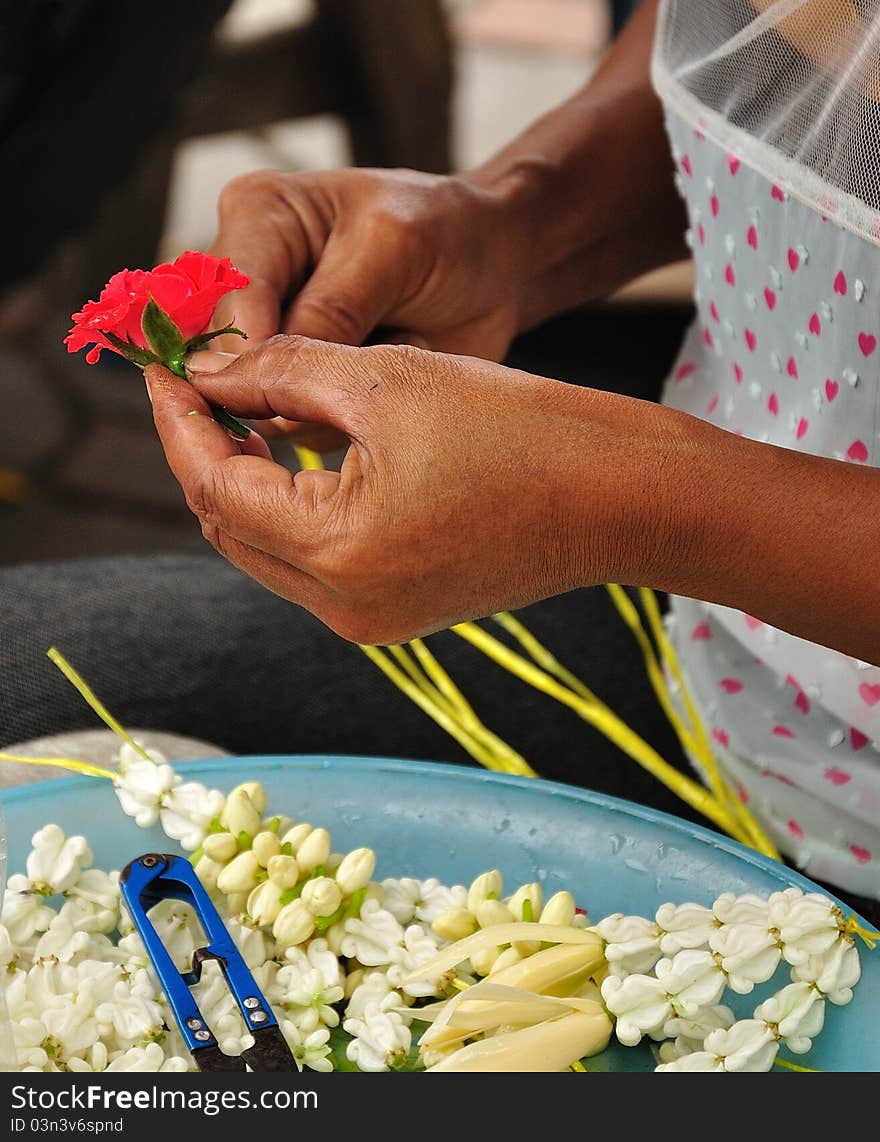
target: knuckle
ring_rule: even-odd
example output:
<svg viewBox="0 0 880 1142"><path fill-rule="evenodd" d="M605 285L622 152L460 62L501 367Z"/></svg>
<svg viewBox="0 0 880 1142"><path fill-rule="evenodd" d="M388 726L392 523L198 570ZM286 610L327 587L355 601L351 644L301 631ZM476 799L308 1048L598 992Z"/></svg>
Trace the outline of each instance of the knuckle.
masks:
<svg viewBox="0 0 880 1142"><path fill-rule="evenodd" d="M255 201L263 201L279 198L282 192L278 173L270 170L260 170L243 173L233 178L222 188L218 198L218 210L221 220L243 207L251 208Z"/></svg>
<svg viewBox="0 0 880 1142"><path fill-rule="evenodd" d="M361 341L363 334L363 319L360 305L353 298L346 296L342 290L338 290L331 296L325 295L318 297L304 293L298 303L298 315L307 319L314 317L319 319L338 332L338 338L342 343L355 344Z"/></svg>
<svg viewBox="0 0 880 1142"><path fill-rule="evenodd" d="M223 465L212 464L201 469L186 493L187 506L200 520L203 526L216 527L222 515L224 503L226 499L228 483Z"/></svg>

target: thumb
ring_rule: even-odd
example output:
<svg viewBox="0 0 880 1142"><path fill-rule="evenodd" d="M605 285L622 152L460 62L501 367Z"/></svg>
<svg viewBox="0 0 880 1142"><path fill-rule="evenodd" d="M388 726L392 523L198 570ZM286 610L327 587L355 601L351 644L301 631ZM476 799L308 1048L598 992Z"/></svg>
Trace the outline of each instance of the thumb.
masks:
<svg viewBox="0 0 880 1142"><path fill-rule="evenodd" d="M361 345L375 328L383 322L400 303L403 275L372 249L353 257L351 239L344 241L330 241L314 272L292 303L284 323L284 331L305 337L349 345Z"/></svg>
<svg viewBox="0 0 880 1142"><path fill-rule="evenodd" d="M234 414L258 420L282 417L287 420L330 425L347 435L357 381L365 378L365 369L355 367L356 348L295 336L277 335L261 346L232 359L218 353L192 354L186 365L190 382L206 400L220 404Z"/></svg>

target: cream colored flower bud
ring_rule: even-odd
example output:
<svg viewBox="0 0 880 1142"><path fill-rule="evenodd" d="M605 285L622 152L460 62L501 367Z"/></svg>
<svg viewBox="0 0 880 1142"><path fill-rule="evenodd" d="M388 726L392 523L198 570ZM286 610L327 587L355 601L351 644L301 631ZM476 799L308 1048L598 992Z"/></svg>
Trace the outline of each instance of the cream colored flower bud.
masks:
<svg viewBox="0 0 880 1142"><path fill-rule="evenodd" d="M268 927L272 925L281 909L281 895L283 890L271 880L266 880L255 887L248 896L246 908L248 914L258 927Z"/></svg>
<svg viewBox="0 0 880 1142"><path fill-rule="evenodd" d="M194 864L194 870L198 878L201 883L209 893L217 889L217 880L219 873L223 870L223 865L211 859L209 856L204 855Z"/></svg>
<svg viewBox="0 0 880 1142"><path fill-rule="evenodd" d="M347 933L343 921L330 926L323 934L323 938L325 939L330 950L338 957L342 957L342 945Z"/></svg>
<svg viewBox="0 0 880 1142"><path fill-rule="evenodd" d="M499 900L486 899L477 905L474 914L480 928L486 928L500 924L510 924L514 918L508 906Z"/></svg>
<svg viewBox="0 0 880 1142"><path fill-rule="evenodd" d="M371 881L366 887L364 901L372 899L382 902L384 899L384 890L382 886L376 882Z"/></svg>
<svg viewBox="0 0 880 1142"><path fill-rule="evenodd" d="M346 854L335 852L331 852L324 863L324 866L327 871L328 875L334 875L340 866Z"/></svg>
<svg viewBox="0 0 880 1142"><path fill-rule="evenodd" d="M256 857L251 849L240 853L224 866L217 879L217 887L224 894L244 892L248 893L257 885L257 877L260 867Z"/></svg>
<svg viewBox="0 0 880 1142"><path fill-rule="evenodd" d="M487 976L491 971L501 952L500 947L490 947L473 954L470 958L471 964L476 974L480 976Z"/></svg>
<svg viewBox="0 0 880 1142"><path fill-rule="evenodd" d="M302 890L301 899L309 910L314 916L323 917L329 916L338 909L342 901L343 896L341 888L333 878L320 876L306 882Z"/></svg>
<svg viewBox="0 0 880 1142"><path fill-rule="evenodd" d="M221 822L236 838L243 832L252 836L259 830L261 822L261 815L254 804L249 795L243 787L237 787L228 797L221 814Z"/></svg>
<svg viewBox="0 0 880 1142"><path fill-rule="evenodd" d="M307 873L324 864L330 852L330 836L327 828L314 828L294 852L302 872Z"/></svg>
<svg viewBox="0 0 880 1142"><path fill-rule="evenodd" d="M298 849L307 836L313 831L313 827L310 823L304 822L295 825L281 835L281 839L282 845L288 844L293 854L296 855Z"/></svg>
<svg viewBox="0 0 880 1142"><path fill-rule="evenodd" d="M574 919L576 906L574 898L570 892L563 890L556 893L548 899L538 919L540 923L564 926L571 925Z"/></svg>
<svg viewBox="0 0 880 1142"><path fill-rule="evenodd" d="M273 814L270 816L265 817L261 823L261 830L267 830L276 834L280 839L295 825L295 821L291 818L280 814Z"/></svg>
<svg viewBox="0 0 880 1142"><path fill-rule="evenodd" d="M300 871L298 863L295 857L281 854L270 857L267 866L268 878L282 889L291 888L297 884L300 876Z"/></svg>
<svg viewBox="0 0 880 1142"><path fill-rule="evenodd" d="M271 831L264 830L257 833L252 842L252 850L261 866L266 868L270 858L280 853L281 845L279 837Z"/></svg>
<svg viewBox="0 0 880 1142"><path fill-rule="evenodd" d="M225 903L225 910L228 915L232 917L240 917L246 914L249 892L235 892L226 896Z"/></svg>
<svg viewBox="0 0 880 1142"><path fill-rule="evenodd" d="M437 916L433 921L431 926L434 932L442 938L454 942L464 938L474 933L477 929L477 921L473 914L466 908L450 908Z"/></svg>
<svg viewBox="0 0 880 1142"><path fill-rule="evenodd" d="M525 920L536 921L540 915L543 908L543 890L537 882L523 884L506 902L508 907L516 920Z"/></svg>
<svg viewBox="0 0 880 1142"><path fill-rule="evenodd" d="M475 914L478 904L490 897L497 899L501 897L503 888L503 879L499 870L493 869L480 875L473 881L468 891L467 906Z"/></svg>
<svg viewBox="0 0 880 1142"><path fill-rule="evenodd" d="M363 968L357 968L347 974L343 982L344 994L344 999L350 999L354 991L364 980L366 973Z"/></svg>
<svg viewBox="0 0 880 1142"><path fill-rule="evenodd" d="M349 895L366 886L371 879L376 866L376 854L371 848L362 847L353 850L346 855L336 871L335 878L344 894Z"/></svg>
<svg viewBox="0 0 880 1142"><path fill-rule="evenodd" d="M512 945L502 951L493 962L491 972L499 971L520 961L523 957L517 945Z"/></svg>
<svg viewBox="0 0 880 1142"><path fill-rule="evenodd" d="M208 857L222 865L232 860L239 850L238 839L230 832L221 832L207 835L202 844L203 851Z"/></svg>
<svg viewBox="0 0 880 1142"><path fill-rule="evenodd" d="M236 787L242 790L246 793L257 810L261 815L265 812L267 801L267 794L264 786L258 782L245 782Z"/></svg>
<svg viewBox="0 0 880 1142"><path fill-rule="evenodd" d="M274 921L272 929L273 935L280 946L285 948L301 944L308 939L314 933L314 917L301 899L296 899L282 907Z"/></svg>

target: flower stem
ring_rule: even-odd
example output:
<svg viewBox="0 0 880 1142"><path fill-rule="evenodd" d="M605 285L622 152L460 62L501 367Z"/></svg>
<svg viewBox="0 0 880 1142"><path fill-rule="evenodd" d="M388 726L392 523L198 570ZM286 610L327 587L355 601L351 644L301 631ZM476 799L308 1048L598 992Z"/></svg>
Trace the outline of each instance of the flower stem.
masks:
<svg viewBox="0 0 880 1142"><path fill-rule="evenodd" d="M250 436L251 430L226 411L223 407L208 401L214 419L230 432L236 439L243 440ZM183 355L171 361L167 362L168 368L182 379L189 380L186 373L183 359Z"/></svg>

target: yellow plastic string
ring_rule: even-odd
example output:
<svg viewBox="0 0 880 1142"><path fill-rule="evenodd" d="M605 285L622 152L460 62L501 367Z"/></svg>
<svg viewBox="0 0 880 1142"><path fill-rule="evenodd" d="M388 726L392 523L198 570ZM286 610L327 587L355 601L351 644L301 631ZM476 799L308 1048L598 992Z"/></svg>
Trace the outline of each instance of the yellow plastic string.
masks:
<svg viewBox="0 0 880 1142"><path fill-rule="evenodd" d="M873 950L880 939L880 932L870 929L866 929L858 922L854 916L850 915L846 922L844 931L848 935L858 935L868 947Z"/></svg>
<svg viewBox="0 0 880 1142"><path fill-rule="evenodd" d="M53 757L35 757L13 754L0 751L0 760L38 766L42 766L60 768L88 776L94 776L113 780L116 776L115 772L76 759Z"/></svg>
<svg viewBox="0 0 880 1142"><path fill-rule="evenodd" d="M421 639L414 639L408 645L428 676L440 692L447 697L459 722L493 749L500 768L507 772L539 776L517 751L483 724L454 682Z"/></svg>
<svg viewBox="0 0 880 1142"><path fill-rule="evenodd" d="M111 713L105 707L85 681L56 647L50 647L46 654L54 662L78 691L89 705L108 726L120 737L133 748L146 760L152 762L153 760L143 747L139 745Z"/></svg>
<svg viewBox="0 0 880 1142"><path fill-rule="evenodd" d="M299 463L302 468L306 470L323 470L324 466L319 453L300 445L294 445L294 449Z"/></svg>
<svg viewBox="0 0 880 1142"><path fill-rule="evenodd" d="M594 693L575 675L561 664L537 638L513 615L508 612L499 612L490 617L518 641L538 665L552 674L587 701L600 702Z"/></svg>
<svg viewBox="0 0 880 1142"><path fill-rule="evenodd" d="M682 697L693 727L689 730L674 707L661 667L634 603L619 585L610 583L606 587L618 612L635 637L642 651L647 675L657 698L684 749L694 757L702 768L714 796L738 822L741 831L736 838L774 859L779 859L778 851L747 809L722 778L706 735L688 692L673 648L663 630L661 617L654 593L646 589L640 593L652 630L682 691Z"/></svg>
<svg viewBox="0 0 880 1142"><path fill-rule="evenodd" d="M597 702L588 702L563 685L551 675L526 659L474 623L454 625L451 630L472 644L515 676L566 705L601 732L687 803L737 839L742 839L742 832L726 807L720 805L708 790L673 767L605 705Z"/></svg>
<svg viewBox="0 0 880 1142"><path fill-rule="evenodd" d="M713 774L722 795L731 809L749 833L757 849L774 859L781 860L781 856L773 843L741 800L725 780L718 769L709 739L685 681L678 657L666 632L656 595L651 589L639 588L639 596L655 641L676 683L693 730L697 759L706 772Z"/></svg>
<svg viewBox="0 0 880 1142"><path fill-rule="evenodd" d="M362 645L361 649L386 675L397 687L430 716L465 748L468 753L487 768L495 770L502 769L491 750L485 747L442 707L438 705L395 664L379 647ZM522 759L519 771L524 775L537 776ZM508 768L505 772L515 772Z"/></svg>

